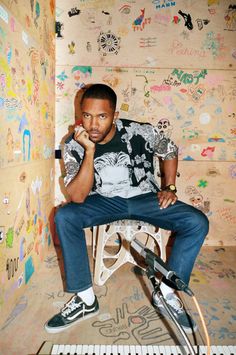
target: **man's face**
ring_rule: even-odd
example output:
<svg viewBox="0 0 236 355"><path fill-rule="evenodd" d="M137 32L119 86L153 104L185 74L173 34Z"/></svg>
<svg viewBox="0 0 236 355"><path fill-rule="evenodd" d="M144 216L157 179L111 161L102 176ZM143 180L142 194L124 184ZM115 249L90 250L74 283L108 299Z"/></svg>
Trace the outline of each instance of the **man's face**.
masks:
<svg viewBox="0 0 236 355"><path fill-rule="evenodd" d="M114 112L108 100L90 98L86 98L83 102L81 107L82 115L82 123L84 128L89 135L89 139L95 143L105 144L110 141L113 137L115 133L115 125L112 123L118 118L118 112Z"/></svg>

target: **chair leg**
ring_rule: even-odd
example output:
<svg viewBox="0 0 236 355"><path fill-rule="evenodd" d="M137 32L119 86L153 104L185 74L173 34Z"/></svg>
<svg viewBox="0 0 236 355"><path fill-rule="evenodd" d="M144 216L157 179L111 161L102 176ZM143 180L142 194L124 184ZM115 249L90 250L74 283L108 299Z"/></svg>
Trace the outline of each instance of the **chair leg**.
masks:
<svg viewBox="0 0 236 355"><path fill-rule="evenodd" d="M110 255L105 249L106 243L111 236L116 233L122 234L118 226L111 226L107 232L106 229L106 224L98 227L97 241L96 248L96 253L94 271L94 280L95 284L99 285L103 285L111 275L125 263L130 262L136 264L132 256L129 251L126 247L123 242L123 238L121 238L121 242L120 249L116 255ZM109 267L104 264L104 259L113 259L116 261Z"/></svg>
<svg viewBox="0 0 236 355"><path fill-rule="evenodd" d="M93 227L92 228L92 254L94 260L95 258L96 249L97 237L99 226L95 226Z"/></svg>
<svg viewBox="0 0 236 355"><path fill-rule="evenodd" d="M153 226L142 225L141 228L133 225L122 225L116 224L114 225L102 225L93 228L92 240L93 244L94 272L94 282L98 285L103 285L112 274L124 264L128 262L137 265L127 246L128 242L130 243L135 237L138 234L143 233L148 236L146 245L148 249L154 250L155 243L158 244L160 251L160 256L164 262L166 259L166 247L170 232L161 229L153 230ZM118 234L122 235L120 248L117 254L113 255L108 253L105 249L106 244L108 240L113 234ZM109 267L104 264L104 259L112 259L116 261Z"/></svg>

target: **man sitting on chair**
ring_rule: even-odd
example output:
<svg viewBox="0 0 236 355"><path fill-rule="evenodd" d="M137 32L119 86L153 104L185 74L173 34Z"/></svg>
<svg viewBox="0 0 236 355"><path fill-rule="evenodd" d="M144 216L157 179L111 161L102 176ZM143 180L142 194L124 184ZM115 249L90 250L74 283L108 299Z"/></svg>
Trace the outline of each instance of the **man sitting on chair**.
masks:
<svg viewBox="0 0 236 355"><path fill-rule="evenodd" d="M112 88L103 84L94 84L86 89L81 99L82 125L76 128L75 132L66 140L64 150L64 161L66 170L65 185L72 202L58 209L55 217L56 227L63 253L67 292L74 294L62 310L48 321L45 325L45 329L50 333L56 333L62 331L83 320L96 315L99 310L98 302L93 290L86 243L84 228L106 224L117 220L128 219L140 220L161 228L175 232L175 239L168 262L168 267L176 273L184 282L188 284L193 266L200 249L208 232L208 219L201 211L185 203L178 201L175 184L178 158L178 150L175 144L168 138L161 134L149 123L141 123L124 119L118 119L116 108L117 97ZM178 321L186 332L196 331L197 325L185 310L172 284L163 278L161 285L161 289L166 301L173 311ZM153 162L154 155L162 159L165 187L161 190L155 180ZM155 307L162 315L167 316L166 312L161 303L157 301Z"/></svg>

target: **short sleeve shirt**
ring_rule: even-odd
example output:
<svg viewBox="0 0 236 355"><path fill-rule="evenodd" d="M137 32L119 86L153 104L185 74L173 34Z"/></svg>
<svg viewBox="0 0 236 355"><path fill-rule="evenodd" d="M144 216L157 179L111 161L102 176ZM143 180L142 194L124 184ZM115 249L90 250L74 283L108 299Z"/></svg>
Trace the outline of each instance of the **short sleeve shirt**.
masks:
<svg viewBox="0 0 236 355"><path fill-rule="evenodd" d="M94 183L90 194L96 193L106 197L112 197L119 196L125 198L131 197L145 193L158 191L159 187L154 175L154 170L153 159L155 155L164 160L174 159L178 154L177 146L169 139L159 134L155 127L148 123L140 123L129 120L121 119L116 121L116 132L113 138L105 144L96 143L96 147L94 159ZM79 171L84 155L84 150L82 146L74 140L72 135L66 140L64 148L64 159L66 174L64 181L66 186L72 181Z"/></svg>

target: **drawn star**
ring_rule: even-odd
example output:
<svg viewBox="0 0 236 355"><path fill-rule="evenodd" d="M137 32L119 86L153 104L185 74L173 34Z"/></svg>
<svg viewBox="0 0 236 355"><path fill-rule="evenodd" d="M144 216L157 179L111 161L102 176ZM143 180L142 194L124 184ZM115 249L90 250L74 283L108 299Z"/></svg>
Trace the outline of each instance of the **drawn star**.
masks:
<svg viewBox="0 0 236 355"><path fill-rule="evenodd" d="M63 81L69 77L65 74L65 71L62 71L58 76L57 74L57 78L61 80L62 81Z"/></svg>
<svg viewBox="0 0 236 355"><path fill-rule="evenodd" d="M63 90L64 88L64 83L60 82L56 82L58 83L56 84L58 89Z"/></svg>

